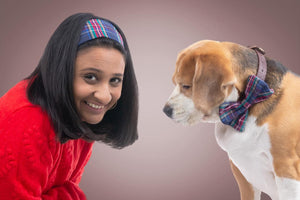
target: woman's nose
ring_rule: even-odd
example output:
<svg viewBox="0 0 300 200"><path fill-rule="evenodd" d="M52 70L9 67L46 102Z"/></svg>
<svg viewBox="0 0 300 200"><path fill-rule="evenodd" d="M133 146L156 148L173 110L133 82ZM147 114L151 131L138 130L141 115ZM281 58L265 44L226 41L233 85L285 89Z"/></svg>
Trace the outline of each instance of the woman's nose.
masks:
<svg viewBox="0 0 300 200"><path fill-rule="evenodd" d="M100 102L104 104L108 104L112 99L112 97L109 85L107 84L101 84L101 85L96 87L95 90L94 95Z"/></svg>

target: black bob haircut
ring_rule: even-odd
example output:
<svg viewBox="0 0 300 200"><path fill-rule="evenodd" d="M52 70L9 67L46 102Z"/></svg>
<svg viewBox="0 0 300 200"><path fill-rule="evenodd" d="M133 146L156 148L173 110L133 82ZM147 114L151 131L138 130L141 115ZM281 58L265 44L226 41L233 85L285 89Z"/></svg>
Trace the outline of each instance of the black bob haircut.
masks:
<svg viewBox="0 0 300 200"><path fill-rule="evenodd" d="M114 23L109 20L105 19L114 25L122 37L124 43L124 47L116 41L106 38L100 38L88 41L78 46L80 34L86 22L91 19L104 19L89 13L79 13L71 16L66 19L60 24L51 37L47 45L38 65L31 75L26 78L29 82L27 93L28 99L34 104L41 106L48 114L52 122L58 140L62 143L64 143L71 139L76 139L81 138L90 141L101 141L115 148L122 148L132 144L138 139L137 127L138 115L138 92L137 83L133 67L131 56L125 36L119 27ZM92 47L90 46L97 46L107 48L114 48L120 51L123 55L125 59L125 69L121 96L115 108L107 112L100 123L93 125L82 122L75 107L73 89L74 69L77 52L84 48Z"/></svg>

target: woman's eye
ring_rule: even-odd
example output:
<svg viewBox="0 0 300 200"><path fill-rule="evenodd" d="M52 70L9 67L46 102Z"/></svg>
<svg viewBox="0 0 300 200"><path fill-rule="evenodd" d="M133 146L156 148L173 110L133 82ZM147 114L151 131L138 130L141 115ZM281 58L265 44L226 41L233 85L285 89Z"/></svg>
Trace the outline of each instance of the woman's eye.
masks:
<svg viewBox="0 0 300 200"><path fill-rule="evenodd" d="M87 81L96 81L97 79L96 75L92 74L86 74L85 76L84 74L84 79Z"/></svg>
<svg viewBox="0 0 300 200"><path fill-rule="evenodd" d="M113 78L109 81L114 85L117 85L121 83L122 81L122 79L120 78Z"/></svg>

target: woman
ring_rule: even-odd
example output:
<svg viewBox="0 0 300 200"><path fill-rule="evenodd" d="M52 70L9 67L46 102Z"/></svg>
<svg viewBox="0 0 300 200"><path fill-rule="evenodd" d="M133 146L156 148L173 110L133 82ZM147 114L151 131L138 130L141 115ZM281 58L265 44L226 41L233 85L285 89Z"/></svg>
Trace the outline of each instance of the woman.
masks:
<svg viewBox="0 0 300 200"><path fill-rule="evenodd" d="M101 141L115 148L122 148L132 144L137 138L137 122L138 102L137 85L129 49L124 35L118 26L111 21L97 17L88 13L81 13L70 16L62 22L52 36L37 67L31 75L8 91L0 100L0 189L1 199L86 199L78 185L82 175L84 167L88 161L92 150L93 141Z"/></svg>

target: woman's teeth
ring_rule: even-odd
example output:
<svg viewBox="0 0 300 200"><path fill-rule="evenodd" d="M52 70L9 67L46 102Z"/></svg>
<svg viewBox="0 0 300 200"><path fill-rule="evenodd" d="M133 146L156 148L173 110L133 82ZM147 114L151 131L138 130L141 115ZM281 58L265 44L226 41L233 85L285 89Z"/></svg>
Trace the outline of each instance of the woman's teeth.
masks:
<svg viewBox="0 0 300 200"><path fill-rule="evenodd" d="M92 103L86 102L86 104L93 108L97 109L101 109L105 107L104 106L100 106Z"/></svg>

